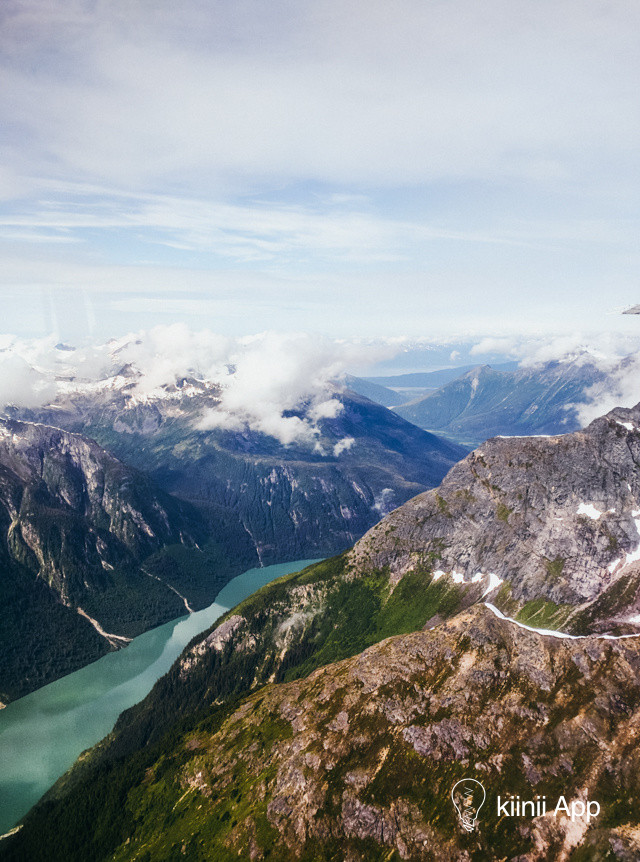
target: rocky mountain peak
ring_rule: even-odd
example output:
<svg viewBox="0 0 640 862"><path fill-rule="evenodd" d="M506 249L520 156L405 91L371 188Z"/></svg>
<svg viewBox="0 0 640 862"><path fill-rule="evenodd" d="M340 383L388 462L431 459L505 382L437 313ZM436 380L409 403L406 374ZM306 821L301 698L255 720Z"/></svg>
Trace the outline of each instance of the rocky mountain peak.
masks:
<svg viewBox="0 0 640 862"><path fill-rule="evenodd" d="M597 626L609 624L635 630L633 619L640 611L640 598L635 591L637 576L635 564L640 558L640 407L616 410L590 424L586 430L555 437L502 437L490 439L453 467L439 488L417 496L373 528L354 548L353 561L380 567L388 566L396 580L419 564L430 563L437 570L465 584L479 579L487 586L493 581L492 595L516 613L528 602L539 600L563 611L563 622L577 627L597 623L589 617L598 601ZM605 611L604 593L610 606Z"/></svg>

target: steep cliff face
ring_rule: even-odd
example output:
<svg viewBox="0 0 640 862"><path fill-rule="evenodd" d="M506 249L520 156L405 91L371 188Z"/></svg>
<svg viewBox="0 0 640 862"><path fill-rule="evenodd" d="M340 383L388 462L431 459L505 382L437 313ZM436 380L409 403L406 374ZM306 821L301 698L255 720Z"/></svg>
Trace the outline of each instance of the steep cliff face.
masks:
<svg viewBox="0 0 640 862"><path fill-rule="evenodd" d="M124 563L139 561L165 545L194 540L186 530L186 520L177 503L154 493L150 482L121 463L90 440L46 426L10 421L0 422L0 466L2 470L1 501L8 522L7 547L10 556L37 574L68 603L87 589L104 583L105 573ZM182 515L183 524L175 517Z"/></svg>
<svg viewBox="0 0 640 862"><path fill-rule="evenodd" d="M192 594L178 566L169 566L166 554L171 547L183 549L182 554L198 554L195 542L204 542L207 535L196 511L160 491L143 475L127 467L90 440L47 426L9 420L0 422L0 651L1 659L0 699L4 702L128 642L130 638L152 625L185 613L185 600L180 594L186 585L187 598L201 598L196 589Z"/></svg>
<svg viewBox="0 0 640 862"><path fill-rule="evenodd" d="M468 451L421 430L382 407L352 392L334 392L337 414L317 420L318 435L310 442L293 441L285 445L274 437L251 430L201 429L202 416L214 414L219 405L219 388L205 381L185 380L142 397L138 394L136 373L130 371L97 388L73 390L53 406L24 415L87 434L128 463L148 473L166 491L191 502L211 517L231 517L246 534L262 563L334 554L350 546L386 513L422 491L438 484L452 465ZM308 419L303 405L298 412L301 420Z"/></svg>
<svg viewBox="0 0 640 862"><path fill-rule="evenodd" d="M438 489L422 494L395 511L354 546L353 561L376 568L387 566L396 580L430 554L436 561L435 570L459 582L480 581L496 604L511 615L521 612L542 624L552 621L570 631L606 630L635 632L640 610L637 561L640 557L640 408L618 409L592 423L585 431L552 438L496 438L483 444L452 470Z"/></svg>

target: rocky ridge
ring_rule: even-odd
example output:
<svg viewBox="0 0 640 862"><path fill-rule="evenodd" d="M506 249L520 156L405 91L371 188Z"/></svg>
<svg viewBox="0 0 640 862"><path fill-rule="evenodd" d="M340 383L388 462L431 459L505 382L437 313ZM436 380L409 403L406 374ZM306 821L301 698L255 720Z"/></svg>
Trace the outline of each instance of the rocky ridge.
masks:
<svg viewBox="0 0 640 862"><path fill-rule="evenodd" d="M522 613L536 624L578 632L599 631L634 633L640 621L639 563L640 549L640 408L614 410L582 431L556 437L495 438L483 444L453 468L438 489L420 495L392 513L357 543L351 555L354 565L388 569L395 582L431 554L436 560L435 571L459 583L481 582L494 604L511 616Z"/></svg>

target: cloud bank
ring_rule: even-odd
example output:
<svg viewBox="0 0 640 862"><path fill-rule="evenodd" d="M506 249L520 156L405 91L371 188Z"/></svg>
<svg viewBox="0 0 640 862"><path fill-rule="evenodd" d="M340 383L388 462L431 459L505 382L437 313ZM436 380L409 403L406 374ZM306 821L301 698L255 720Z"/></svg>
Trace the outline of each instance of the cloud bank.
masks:
<svg viewBox="0 0 640 862"><path fill-rule="evenodd" d="M87 386L114 378L121 372L134 375L127 379L128 391L137 401L164 397L167 389L185 377L216 384L217 405L204 411L197 419L197 427L202 430L252 431L272 436L283 444L315 445L320 435L320 422L335 417L343 410L338 395L341 390L340 382L348 369L392 355L397 348L383 344L359 344L300 333L266 333L240 338L230 338L206 330L194 331L180 323L135 333L101 344L73 348L55 344L51 338L34 341L7 338L0 352L0 372L4 371L0 391L0 403L24 408L42 406L76 390L87 392ZM338 455L353 446L353 440L345 438L335 444L334 454Z"/></svg>
<svg viewBox="0 0 640 862"><path fill-rule="evenodd" d="M604 382L595 385L587 391L588 403L577 406L577 413L579 421L584 425L605 414L616 407L632 407L640 403L640 353L635 353L622 361L613 369Z"/></svg>
<svg viewBox="0 0 640 862"><path fill-rule="evenodd" d="M339 397L343 376L379 362L402 361L404 351L421 356L425 368L435 366L429 355L467 364L470 358L516 358L522 366L532 367L551 361L587 363L606 373L606 380L587 391L587 404L573 405L583 425L617 406L633 406L640 401L640 336L624 336L608 333L592 338L583 333L554 337L485 337L462 354L454 342L396 338L362 341L330 338L304 333L267 332L238 338L176 324L138 331L103 343L86 342L77 347L56 343L52 337L38 339L0 338L0 405L27 408L41 407L76 391L98 390L123 371L126 375L127 390L138 402L163 397L184 377L211 383L216 402L192 420L200 430L250 431L269 435L284 445L326 446L326 441L320 441L322 420L337 417L343 409ZM330 443L335 457L352 448L354 439L347 437Z"/></svg>

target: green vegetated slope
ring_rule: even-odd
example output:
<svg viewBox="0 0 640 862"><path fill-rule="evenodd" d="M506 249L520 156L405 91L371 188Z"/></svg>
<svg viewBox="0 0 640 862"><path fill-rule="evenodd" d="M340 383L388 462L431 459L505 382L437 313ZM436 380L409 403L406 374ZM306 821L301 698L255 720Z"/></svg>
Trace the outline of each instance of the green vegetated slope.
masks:
<svg viewBox="0 0 640 862"><path fill-rule="evenodd" d="M196 638L143 702L122 715L113 733L56 785L49 799L29 816L24 830L13 839L0 844L0 858L65 859L104 859L134 829L138 814L123 804L158 758L169 757L180 734L202 722L214 726L248 692L268 683L279 683L309 675L316 668L353 655L389 636L422 628L435 613L452 613L477 598L478 585L456 585L446 578L433 583L427 567L418 570L392 591L385 572L355 573L343 555L267 585L232 611L210 632ZM59 836L53 849L45 837L50 828Z"/></svg>
<svg viewBox="0 0 640 862"><path fill-rule="evenodd" d="M357 654L323 666L299 680L300 664L281 669L271 653L272 683L258 684L269 650L262 647L242 673L243 653L252 646L251 626L236 625L240 616L256 619L292 591L307 588L314 569L285 580L238 607L215 629L205 652L199 639L141 706L125 714L114 737L85 757L56 789L56 796L30 814L22 831L0 843L1 860L200 860L419 860L493 862L512 858L586 860L605 859L612 844L632 855L640 826L634 799L640 791L635 715L640 705L640 644L638 639L570 641L524 631L477 604L434 628L387 638ZM513 821L496 815L497 793L532 798L537 790L554 802L560 795L598 799L603 815L588 828L565 817ZM455 782L470 775L483 783L488 795L479 830L469 835L459 827L448 795ZM335 657L374 636L366 625L351 639L334 610L335 629L346 636L334 649ZM143 714L160 709L165 698L173 701L173 714L165 709L154 728L164 727L164 734L150 733ZM327 586L339 575L340 561L331 561L318 573ZM369 596L378 594L377 577L358 588ZM380 613L372 625L387 628Z"/></svg>

